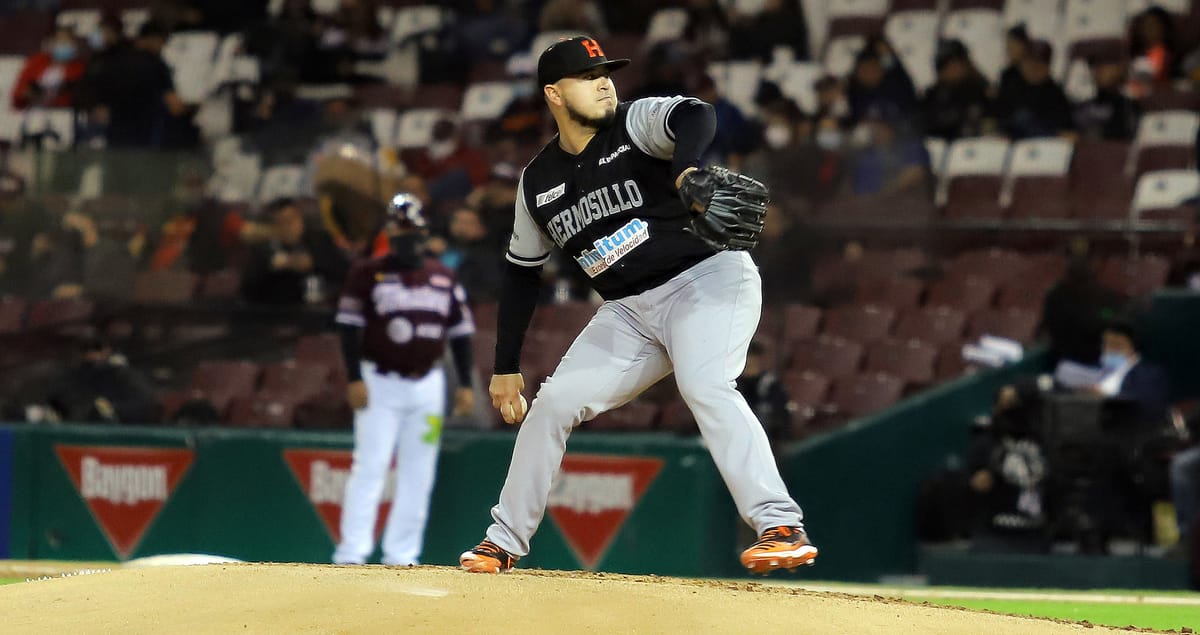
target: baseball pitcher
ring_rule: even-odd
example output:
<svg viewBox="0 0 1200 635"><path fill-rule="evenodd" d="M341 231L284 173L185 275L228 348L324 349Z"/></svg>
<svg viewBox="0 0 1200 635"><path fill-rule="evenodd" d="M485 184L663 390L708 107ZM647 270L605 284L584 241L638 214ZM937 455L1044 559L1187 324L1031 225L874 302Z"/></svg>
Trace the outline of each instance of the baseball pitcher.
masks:
<svg viewBox="0 0 1200 635"><path fill-rule="evenodd" d="M521 178L499 307L494 375L489 389L493 404L510 424L522 420L509 470L484 541L459 557L462 567L473 572L504 572L529 551L530 540L539 525L572 428L630 400L672 371L742 516L761 538L741 555L742 564L758 574L811 563L817 554L803 530L801 509L789 495L777 469L765 432L734 386L761 313L761 280L749 253L762 229L768 197L763 184L719 167L698 168L699 158L715 136L715 115L711 105L689 97L649 98L620 104L609 74L630 61L608 59L596 39L579 37L557 42L539 56L537 78L559 132L525 169ZM605 301L525 410L518 354L535 305L541 268L556 247L574 259Z"/></svg>

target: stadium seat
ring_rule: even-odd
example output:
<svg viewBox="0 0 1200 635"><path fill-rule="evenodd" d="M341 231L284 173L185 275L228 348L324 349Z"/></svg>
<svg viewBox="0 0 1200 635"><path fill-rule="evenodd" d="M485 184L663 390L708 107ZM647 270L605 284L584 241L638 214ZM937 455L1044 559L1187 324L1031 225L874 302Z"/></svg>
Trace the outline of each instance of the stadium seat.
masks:
<svg viewBox="0 0 1200 635"><path fill-rule="evenodd" d="M207 360L199 363L193 371L192 378L189 388L201 393L210 400L219 412L226 413L232 400L237 397L251 395L255 390L260 372L259 366L253 362L242 360Z"/></svg>
<svg viewBox="0 0 1200 635"><path fill-rule="evenodd" d="M931 306L949 306L971 313L991 306L996 287L995 283L988 279L973 275L957 276L952 275L930 284L926 305Z"/></svg>
<svg viewBox="0 0 1200 635"><path fill-rule="evenodd" d="M0 296L0 334L14 333L21 330L23 321L28 304L24 298L13 296Z"/></svg>
<svg viewBox="0 0 1200 635"><path fill-rule="evenodd" d="M989 335L1010 339L1027 346L1033 342L1040 322L1040 311L1013 307L1002 309L987 309L977 312L971 317L968 329L968 337L973 338Z"/></svg>
<svg viewBox="0 0 1200 635"><path fill-rule="evenodd" d="M764 306L762 310L758 326L754 338L755 340L764 339L776 342L782 338L783 334L783 320L782 307L778 306Z"/></svg>
<svg viewBox="0 0 1200 635"><path fill-rule="evenodd" d="M1032 39L1054 42L1059 34L1059 25L1061 18L1058 3L1041 0L1005 0L1003 14L1003 21L1005 28L1023 24Z"/></svg>
<svg viewBox="0 0 1200 635"><path fill-rule="evenodd" d="M482 382L490 381L494 368L494 361L496 341L496 332L493 330L477 331L472 338L472 357L478 379ZM527 383L533 378L526 378Z"/></svg>
<svg viewBox="0 0 1200 635"><path fill-rule="evenodd" d="M500 81L475 83L468 86L463 96L460 113L462 120L467 121L490 120L498 119L513 100L515 95L515 87L512 82Z"/></svg>
<svg viewBox="0 0 1200 635"><path fill-rule="evenodd" d="M869 372L882 372L890 374L904 381L910 388L928 385L934 380L936 358L939 351L935 346L917 339L888 339L871 344L867 350L865 368Z"/></svg>
<svg viewBox="0 0 1200 635"><path fill-rule="evenodd" d="M1147 295L1165 284L1170 268L1170 263L1167 258L1154 254L1146 254L1139 257L1128 258L1120 257L1112 257L1104 260L1098 273L1099 280L1108 287L1131 298L1135 298Z"/></svg>
<svg viewBox="0 0 1200 635"><path fill-rule="evenodd" d="M26 321L27 328L34 329L83 322L91 318L94 308L93 302L85 299L72 298L70 299L59 299L43 300L35 302L30 306Z"/></svg>
<svg viewBox="0 0 1200 635"><path fill-rule="evenodd" d="M209 31L177 31L169 35L162 51L162 59L171 68L176 90L179 96L185 103L194 104L202 102L208 95L212 87L211 76L220 40L217 33Z"/></svg>
<svg viewBox="0 0 1200 635"><path fill-rule="evenodd" d="M56 19L56 26L69 28L78 38L86 38L99 27L102 16L101 10L97 8L64 9L58 13Z"/></svg>
<svg viewBox="0 0 1200 635"><path fill-rule="evenodd" d="M530 324L530 331L554 333L565 336L573 340L590 321L600 306L587 302L574 301L565 303L541 305L536 309Z"/></svg>
<svg viewBox="0 0 1200 635"><path fill-rule="evenodd" d="M1062 276L1061 272L1047 271L1043 269L1033 268L1024 276L1012 279L1002 284L998 291L995 304L999 309L1014 308L1035 309L1040 311L1045 299L1045 295Z"/></svg>
<svg viewBox="0 0 1200 635"><path fill-rule="evenodd" d="M373 108L367 111L367 120L370 126L373 139L381 146L390 146L395 142L398 116L396 110L389 108Z"/></svg>
<svg viewBox="0 0 1200 635"><path fill-rule="evenodd" d="M394 44L401 44L413 37L439 30L448 20L446 9L436 5L419 5L398 7L392 17L389 39Z"/></svg>
<svg viewBox="0 0 1200 635"><path fill-rule="evenodd" d="M852 418L859 417L879 412L897 402L903 393L904 383L901 379L886 373L865 373L836 379L832 388L830 400L837 408L840 414Z"/></svg>
<svg viewBox="0 0 1200 635"><path fill-rule="evenodd" d="M401 149L424 147L432 142L432 128L435 123L452 113L440 108L413 108L404 112L398 119L395 143ZM459 106L455 103L453 108L456 112Z"/></svg>
<svg viewBox="0 0 1200 635"><path fill-rule="evenodd" d="M301 195L306 172L305 166L298 164L292 165L278 165L268 168L263 174L257 192L257 200L265 203L281 197L295 197Z"/></svg>
<svg viewBox="0 0 1200 635"><path fill-rule="evenodd" d="M652 46L660 42L678 41L684 38L688 22L688 13L686 9L675 7L658 9L651 16L646 31L644 41L646 46ZM539 53L535 48L534 53Z"/></svg>
<svg viewBox="0 0 1200 635"><path fill-rule="evenodd" d="M1139 176L1145 172L1189 168L1195 156L1195 143L1200 125L1200 113L1184 111L1159 111L1145 114L1140 121L1134 145L1132 163L1125 168L1128 176Z"/></svg>
<svg viewBox="0 0 1200 635"><path fill-rule="evenodd" d="M800 437L807 433L813 424L826 409L827 398L831 381L824 375L813 371L786 372L780 379L789 398L789 409L792 415L790 436L794 438Z"/></svg>
<svg viewBox="0 0 1200 635"><path fill-rule="evenodd" d="M1139 178L1131 207L1131 220L1153 220L1177 218L1195 222L1198 210L1193 206L1184 206L1185 202L1200 196L1200 174L1195 170L1168 170L1145 173Z"/></svg>
<svg viewBox="0 0 1200 635"><path fill-rule="evenodd" d="M940 347L935 369L937 381L945 381L957 378L967 373L971 368L962 357L962 342L953 342Z"/></svg>
<svg viewBox="0 0 1200 635"><path fill-rule="evenodd" d="M149 305L160 305L183 304L190 302L197 287L197 276L188 271L163 270L159 271L142 271L135 273L131 298L134 302Z"/></svg>
<svg viewBox="0 0 1200 635"><path fill-rule="evenodd" d="M659 416L659 425L661 429L678 434L698 434L698 429L692 413L682 398L677 395L674 398L662 404Z"/></svg>
<svg viewBox="0 0 1200 635"><path fill-rule="evenodd" d="M1133 192L1133 180L1126 176L1124 168L1131 147L1127 142L1111 141L1082 141L1076 145L1070 170L1071 199L1073 210L1072 216L1081 219L1111 220L1128 218L1129 205Z"/></svg>
<svg viewBox="0 0 1200 635"><path fill-rule="evenodd" d="M318 364L330 370L333 381L338 382L344 382L346 378L346 371L339 336L333 333L300 336L297 340L293 356L296 362Z"/></svg>
<svg viewBox="0 0 1200 635"><path fill-rule="evenodd" d="M75 138L75 119L74 112L67 108L42 108L23 111L16 129L18 137L38 141L44 149L68 149L73 145Z"/></svg>
<svg viewBox="0 0 1200 635"><path fill-rule="evenodd" d="M1070 142L1060 139L1026 139L1013 144L1001 194L1001 205L1009 209L1008 216L1014 218L1065 218L1070 216L1068 175L1074 146Z"/></svg>
<svg viewBox="0 0 1200 635"><path fill-rule="evenodd" d="M902 314L895 329L895 337L920 340L937 344L945 344L959 341L963 333L966 319L963 312L955 308L943 306L932 306L907 310Z"/></svg>
<svg viewBox="0 0 1200 635"><path fill-rule="evenodd" d="M814 63L793 63L780 70L779 74L775 79L782 93L798 105L803 112L815 112L817 108L817 98L814 84L819 79L823 72L820 66Z"/></svg>
<svg viewBox="0 0 1200 635"><path fill-rule="evenodd" d="M895 321L895 309L885 305L867 305L840 307L827 311L825 317L824 333L867 343L887 338Z"/></svg>
<svg viewBox="0 0 1200 635"><path fill-rule="evenodd" d="M205 275L200 285L200 297L206 299L232 299L237 297L241 286L241 271L234 268L227 268Z"/></svg>
<svg viewBox="0 0 1200 635"><path fill-rule="evenodd" d="M950 146L936 199L948 218L1001 218L1004 214L999 198L1009 147L1008 141L1000 138L973 138L957 140Z"/></svg>
<svg viewBox="0 0 1200 635"><path fill-rule="evenodd" d="M497 317L498 307L496 302L486 302L473 305L471 308L473 319L478 330L488 330L495 331L497 324Z"/></svg>
<svg viewBox="0 0 1200 635"><path fill-rule="evenodd" d="M1200 92L1187 90L1179 90L1172 88L1161 88L1141 99L1139 104L1144 112L1177 111L1200 111Z"/></svg>
<svg viewBox="0 0 1200 635"><path fill-rule="evenodd" d="M927 265L929 259L925 252L917 248L899 248L887 250L871 249L864 250L859 261L859 273L863 275L891 276L910 273Z"/></svg>
<svg viewBox="0 0 1200 635"><path fill-rule="evenodd" d="M827 32L827 37L832 38L848 35L855 35L868 37L880 32L883 26L889 7L889 0L839 0L828 5L826 10Z"/></svg>
<svg viewBox="0 0 1200 635"><path fill-rule="evenodd" d="M761 63L757 61L725 61L711 63L708 67L708 75L713 81L717 89L718 93L737 106L742 113L748 116L755 116L758 110L758 106L755 100L763 73L763 68Z"/></svg>
<svg viewBox="0 0 1200 635"><path fill-rule="evenodd" d="M1073 55L1078 55L1080 43L1124 38L1126 27L1123 0L1067 0L1062 19L1062 32L1055 48L1052 69L1053 76L1061 81L1064 77Z"/></svg>
<svg viewBox="0 0 1200 635"><path fill-rule="evenodd" d="M836 38L832 38L827 41L822 59L822 64L825 73L837 77L847 77L853 69L856 56L866 43L866 39L860 35L845 35Z"/></svg>
<svg viewBox="0 0 1200 635"><path fill-rule="evenodd" d="M945 163L947 152L947 144L944 139L933 137L926 137L924 140L924 146L930 158L930 168L933 175L939 179L944 175Z"/></svg>
<svg viewBox="0 0 1200 635"><path fill-rule="evenodd" d="M856 373L861 366L863 355L863 344L837 336L821 335L816 337L797 341L791 345L790 363L786 366L790 370L797 371L810 370L819 372L830 378L844 377Z"/></svg>
<svg viewBox="0 0 1200 635"><path fill-rule="evenodd" d="M953 11L971 9L987 9L997 11L1001 11L1005 4L1004 0L949 0L948 10Z"/></svg>
<svg viewBox="0 0 1200 635"><path fill-rule="evenodd" d="M268 365L263 368L261 389L272 393L289 395L296 404L320 396L324 393L330 393L335 386L331 383L332 370L323 364L315 362L300 362L294 360ZM340 393L335 393L336 398L340 398Z"/></svg>
<svg viewBox="0 0 1200 635"><path fill-rule="evenodd" d="M225 421L230 425L236 427L291 428L293 425L296 404L288 395L272 393L267 391L261 391L251 395L241 395L232 399Z"/></svg>
<svg viewBox="0 0 1200 635"><path fill-rule="evenodd" d="M812 338L818 333L823 313L819 307L799 304L788 304L783 306L781 313L782 329L781 338L785 345L801 339Z"/></svg>
<svg viewBox="0 0 1200 635"><path fill-rule="evenodd" d="M53 23L53 18L51 12L29 9L19 9L5 13L0 21L0 54L9 55L30 55L40 50L43 38L51 34ZM3 100L7 102L11 93L6 93Z"/></svg>
<svg viewBox="0 0 1200 635"><path fill-rule="evenodd" d="M972 62L989 82L996 83L1006 63L1004 44L1004 27L1002 15L999 10L992 8L969 8L947 12L941 26L941 37L945 39L958 39L968 48Z"/></svg>
<svg viewBox="0 0 1200 635"><path fill-rule="evenodd" d="M956 276L976 276L997 282L1023 277L1032 266L1031 260L1019 252L996 247L964 251L947 262L946 270Z"/></svg>
<svg viewBox="0 0 1200 635"><path fill-rule="evenodd" d="M636 400L603 413L590 421L583 424L581 429L598 431L605 430L642 431L652 429L659 415L659 408L653 403L643 400Z"/></svg>
<svg viewBox="0 0 1200 635"><path fill-rule="evenodd" d="M924 285L922 281L916 278L897 276L881 276L869 275L859 278L855 294L855 301L859 304L874 304L892 307L898 309L904 309L918 306L921 302L921 297L924 290Z"/></svg>

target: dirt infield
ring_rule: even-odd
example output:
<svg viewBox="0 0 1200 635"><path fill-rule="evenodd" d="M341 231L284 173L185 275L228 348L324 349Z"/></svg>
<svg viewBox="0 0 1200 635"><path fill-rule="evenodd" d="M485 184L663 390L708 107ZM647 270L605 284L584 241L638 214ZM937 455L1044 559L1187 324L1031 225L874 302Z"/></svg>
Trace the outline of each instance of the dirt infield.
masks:
<svg viewBox="0 0 1200 635"><path fill-rule="evenodd" d="M125 569L0 586L0 606L4 606L4 629L22 633L230 633L362 633L431 632L613 633L618 632L687 633L939 633L943 634L1018 633L1022 635L1117 632L1109 629L829 593L820 593L756 584L568 572L520 571L501 576L472 575L444 567L399 568L285 564L226 564Z"/></svg>

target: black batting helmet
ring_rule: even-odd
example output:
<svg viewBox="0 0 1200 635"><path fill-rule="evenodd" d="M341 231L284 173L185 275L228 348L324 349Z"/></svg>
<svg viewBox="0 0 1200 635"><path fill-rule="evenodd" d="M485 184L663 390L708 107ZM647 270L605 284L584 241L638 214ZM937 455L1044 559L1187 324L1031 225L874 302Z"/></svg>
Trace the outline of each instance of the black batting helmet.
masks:
<svg viewBox="0 0 1200 635"><path fill-rule="evenodd" d="M387 207L385 222L395 222L401 227L422 230L427 229L427 223L422 211L423 205L417 197L407 192L402 192L394 195Z"/></svg>

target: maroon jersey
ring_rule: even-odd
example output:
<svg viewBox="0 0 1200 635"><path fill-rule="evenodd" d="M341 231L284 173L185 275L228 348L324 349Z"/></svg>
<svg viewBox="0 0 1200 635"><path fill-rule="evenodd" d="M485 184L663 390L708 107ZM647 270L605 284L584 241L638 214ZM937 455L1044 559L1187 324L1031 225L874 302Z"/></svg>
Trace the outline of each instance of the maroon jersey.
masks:
<svg viewBox="0 0 1200 635"><path fill-rule="evenodd" d="M397 372L404 376L418 376L426 374L443 355L446 339L473 334L474 326L463 289L455 280L452 271L434 260L426 260L422 268L405 270L393 266L387 256L357 261L350 270L339 305L336 319L338 323L363 328L362 358L375 363L380 373Z"/></svg>

